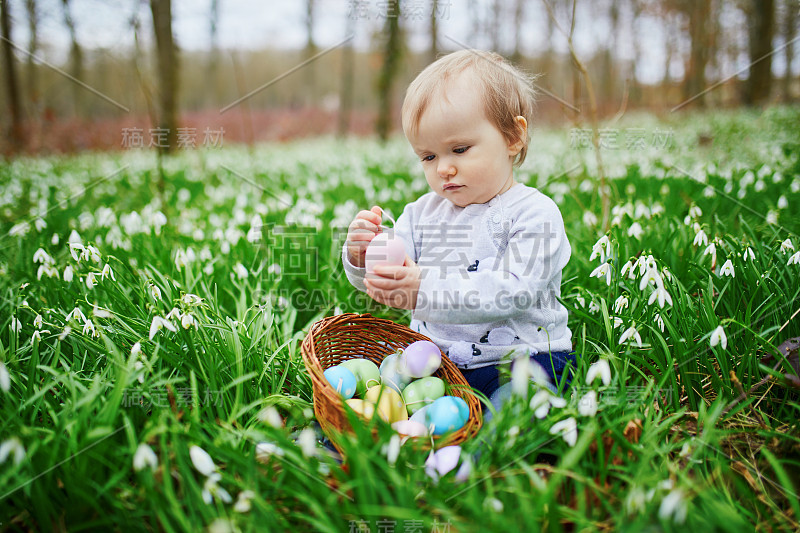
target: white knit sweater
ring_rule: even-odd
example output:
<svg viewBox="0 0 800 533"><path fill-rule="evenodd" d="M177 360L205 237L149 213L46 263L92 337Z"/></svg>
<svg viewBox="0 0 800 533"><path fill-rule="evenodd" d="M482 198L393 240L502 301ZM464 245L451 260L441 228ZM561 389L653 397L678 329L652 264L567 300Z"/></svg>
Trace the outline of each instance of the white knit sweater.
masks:
<svg viewBox="0 0 800 533"><path fill-rule="evenodd" d="M552 200L534 188L516 183L507 191L482 204L472 204L461 208L431 191L405 207L393 231L405 242L407 253L421 268L421 283L410 327L428 337L440 347L460 369L471 369L501 363L520 355L572 351L571 332L567 326L568 310L558 301L563 267L568 263L571 251L559 209ZM356 289L366 292L363 281L366 271L350 263L345 242L342 259L347 277Z"/></svg>

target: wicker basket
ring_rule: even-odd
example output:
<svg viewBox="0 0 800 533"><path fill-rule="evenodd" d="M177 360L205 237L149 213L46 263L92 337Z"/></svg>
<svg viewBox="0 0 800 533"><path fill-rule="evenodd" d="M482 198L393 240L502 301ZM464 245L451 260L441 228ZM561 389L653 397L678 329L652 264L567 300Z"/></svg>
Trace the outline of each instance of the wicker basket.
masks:
<svg viewBox="0 0 800 533"><path fill-rule="evenodd" d="M360 315L351 313L324 318L313 325L301 345L302 356L313 385L314 412L322 429L340 453L342 448L336 443L342 433L351 432L350 424L343 405L343 400L323 375L325 369L360 355L380 365L384 357L418 340L431 340L409 328L384 319L379 319L367 314ZM459 369L442 353L442 365L433 375L442 379L450 385L459 385L463 387L451 387L450 394L464 399L469 407L470 414L466 424L459 430L439 436L433 436L435 447L458 444L474 436L481 427L481 407L477 397L469 393L469 386ZM429 443L431 439L418 439Z"/></svg>

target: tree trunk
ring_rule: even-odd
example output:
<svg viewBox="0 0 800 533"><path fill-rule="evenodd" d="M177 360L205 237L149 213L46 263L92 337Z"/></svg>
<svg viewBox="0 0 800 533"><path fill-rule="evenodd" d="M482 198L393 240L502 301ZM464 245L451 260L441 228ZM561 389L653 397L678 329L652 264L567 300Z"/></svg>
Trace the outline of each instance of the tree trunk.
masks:
<svg viewBox="0 0 800 533"><path fill-rule="evenodd" d="M39 91L37 69L34 58L38 52L39 41L38 40L38 18L36 0L26 0L26 9L28 17L29 35L28 55L26 69L26 81L28 97L30 105L30 110L29 117L33 118L39 116Z"/></svg>
<svg viewBox="0 0 800 533"><path fill-rule="evenodd" d="M354 51L351 39L342 50L341 79L339 101L338 128L338 137L344 137L348 134L350 127L350 120L353 98L353 88L354 82L353 78L354 62ZM347 19L346 35L351 36L354 34L356 17L350 15Z"/></svg>
<svg viewBox="0 0 800 533"><path fill-rule="evenodd" d="M700 107L705 107L704 96L696 97L706 89L705 70L708 59L708 52L706 26L710 13L710 0L691 0L688 5L689 27L691 42L691 47L689 65L684 85L684 96L686 100L698 97L693 101Z"/></svg>
<svg viewBox="0 0 800 533"><path fill-rule="evenodd" d="M400 0L389 0L388 5L388 12L386 20L386 28L387 38L382 69L378 79L379 114L377 119L376 128L379 138L383 141L387 141L392 125L393 85L401 60L401 39L399 23L400 15Z"/></svg>
<svg viewBox="0 0 800 533"><path fill-rule="evenodd" d="M771 69L771 60L772 40L774 33L774 0L751 0L749 23L749 55L751 63L749 76L745 86L743 100L746 105L759 105L763 103L769 98L772 80Z"/></svg>
<svg viewBox="0 0 800 533"><path fill-rule="evenodd" d="M166 131L166 143L160 141L156 144L160 153L172 153L177 147L177 113L178 69L176 47L173 39L171 9L171 0L149 0L152 14L157 47L159 108L158 128L162 131Z"/></svg>
<svg viewBox="0 0 800 533"><path fill-rule="evenodd" d="M82 80L83 76L83 59L82 50L77 39L77 33L75 24L71 14L69 0L62 0L64 15L64 20L69 32L71 42L70 55L70 73L76 80ZM73 111L75 116L82 115L83 106L82 102L83 98L82 89L78 84L72 83L73 107Z"/></svg>
<svg viewBox="0 0 800 533"><path fill-rule="evenodd" d="M430 64L436 60L438 52L437 48L438 32L437 22L438 10L438 0L432 0L432 7L430 21L430 35L429 62Z"/></svg>
<svg viewBox="0 0 800 533"><path fill-rule="evenodd" d="M220 52L218 38L219 4L219 0L211 0L209 19L209 39L210 47L208 71L208 80L211 85L207 90L205 106L213 105L217 107L221 102L219 87L218 73Z"/></svg>
<svg viewBox="0 0 800 533"><path fill-rule="evenodd" d="M3 39L3 59L9 110L11 117L11 121L10 142L12 150L20 149L24 144L24 135L18 85L15 62L11 40L11 21L8 9L8 0L0 0L0 23Z"/></svg>
<svg viewBox="0 0 800 533"><path fill-rule="evenodd" d="M307 41L305 49L305 60L308 60L316 54L316 47L313 37L314 15L315 0L306 0L306 29ZM315 94L314 90L315 84L315 66L313 61L304 66L305 72L304 106L309 107L313 105Z"/></svg>

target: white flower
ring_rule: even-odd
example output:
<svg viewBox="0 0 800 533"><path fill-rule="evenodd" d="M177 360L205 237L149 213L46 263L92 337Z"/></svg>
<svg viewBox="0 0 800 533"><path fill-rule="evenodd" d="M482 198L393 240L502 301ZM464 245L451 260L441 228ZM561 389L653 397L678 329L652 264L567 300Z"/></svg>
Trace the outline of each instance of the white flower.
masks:
<svg viewBox="0 0 800 533"><path fill-rule="evenodd" d="M71 265L67 265L64 270L63 279L64 281L68 283L72 281L73 280L74 272L73 268Z"/></svg>
<svg viewBox="0 0 800 533"><path fill-rule="evenodd" d="M163 327L173 332L177 332L176 327L169 321L159 316L155 316L152 321L150 330L149 335L150 340L152 340L157 332Z"/></svg>
<svg viewBox="0 0 800 533"><path fill-rule="evenodd" d="M714 242L711 242L706 248L703 253L703 256L707 255L711 255L712 257L712 269L716 264L716 246Z"/></svg>
<svg viewBox="0 0 800 533"><path fill-rule="evenodd" d="M70 326L66 326L63 331L59 335L57 340L62 341L71 333L72 329Z"/></svg>
<svg viewBox="0 0 800 533"><path fill-rule="evenodd" d="M79 319L84 322L86 321L86 317L78 307L75 307L65 318L65 322L69 322L73 319Z"/></svg>
<svg viewBox="0 0 800 533"><path fill-rule="evenodd" d="M592 300L589 305L588 309L590 313L594 314L600 311L600 307L596 302L595 300Z"/></svg>
<svg viewBox="0 0 800 533"><path fill-rule="evenodd" d="M97 281L95 280L95 276L96 276L94 272L89 272L85 278L85 282L88 288L92 289L97 285Z"/></svg>
<svg viewBox="0 0 800 533"><path fill-rule="evenodd" d="M548 414L550 407L562 408L566 406L566 400L554 395L547 389L542 388L535 393L529 404L530 409L534 411L536 418L542 419Z"/></svg>
<svg viewBox="0 0 800 533"><path fill-rule="evenodd" d="M582 218L584 226L596 226L598 222L597 216L590 211L585 211Z"/></svg>
<svg viewBox="0 0 800 533"><path fill-rule="evenodd" d="M579 400L578 407L578 411L581 416L586 416L593 417L596 415L598 408L597 400L597 396L596 391L592 390L587 393Z"/></svg>
<svg viewBox="0 0 800 533"><path fill-rule="evenodd" d="M628 298L622 295L616 299L614 306L614 312L619 314L623 308L628 308L629 304Z"/></svg>
<svg viewBox="0 0 800 533"><path fill-rule="evenodd" d="M209 505L212 503L214 498L215 498L225 503L230 503L233 499L226 490L218 485L218 483L221 479L221 473L213 472L205 480L202 491L202 497L205 503Z"/></svg>
<svg viewBox="0 0 800 533"><path fill-rule="evenodd" d="M732 262L729 258L723 265L720 270L720 276L726 276L735 277L735 271Z"/></svg>
<svg viewBox="0 0 800 533"><path fill-rule="evenodd" d="M647 285L652 284L657 288L663 288L663 281L661 276L656 268L647 268L640 282L639 289L643 292Z"/></svg>
<svg viewBox="0 0 800 533"><path fill-rule="evenodd" d="M10 375L6 366L4 362L0 360L0 389L7 393L10 389L11 383L10 379Z"/></svg>
<svg viewBox="0 0 800 533"><path fill-rule="evenodd" d="M634 222L629 228L627 234L632 237L639 240L644 233L642 226L638 222Z"/></svg>
<svg viewBox="0 0 800 533"><path fill-rule="evenodd" d="M395 464L398 457L401 445L401 440L399 434L393 434L388 443L382 447L382 451L386 456L388 465L392 466Z"/></svg>
<svg viewBox="0 0 800 533"><path fill-rule="evenodd" d="M646 503L646 497L645 493L642 489L637 487L630 491L626 497L625 502L626 511L630 514L644 510Z"/></svg>
<svg viewBox="0 0 800 533"><path fill-rule="evenodd" d="M89 245L83 251L82 258L85 260L90 260L95 263L99 263L101 260L101 255L99 251L95 246Z"/></svg>
<svg viewBox="0 0 800 533"><path fill-rule="evenodd" d="M549 431L551 435L560 434L570 447L574 446L577 440L577 425L574 417L571 417L564 420L562 420L554 424Z"/></svg>
<svg viewBox="0 0 800 533"><path fill-rule="evenodd" d="M187 313L182 315L180 320L181 324L184 329L188 329L194 326L198 330L198 323L192 314Z"/></svg>
<svg viewBox="0 0 800 533"><path fill-rule="evenodd" d="M198 296L193 294L187 293L182 298L183 303L187 305L194 305L198 304L202 302L202 298Z"/></svg>
<svg viewBox="0 0 800 533"><path fill-rule="evenodd" d="M141 349L141 345L138 341L132 346L131 351L131 355L133 356L137 356L141 354L142 353Z"/></svg>
<svg viewBox="0 0 800 533"><path fill-rule="evenodd" d="M745 250L744 255L744 261L748 261L748 256L751 260L755 260L755 255L751 248L749 247Z"/></svg>
<svg viewBox="0 0 800 533"><path fill-rule="evenodd" d="M617 316L611 318L613 318L613 328L616 329L622 325L623 324L623 320L619 317L615 317Z"/></svg>
<svg viewBox="0 0 800 533"><path fill-rule="evenodd" d="M673 302L670 295L663 286L658 286L651 294L648 300L648 305L652 305L657 298L659 307L663 308L665 303L669 303L671 306Z"/></svg>
<svg viewBox="0 0 800 533"><path fill-rule="evenodd" d="M21 322L16 318L17 317L12 316L10 326L11 331L16 334L17 333L21 330L22 326Z"/></svg>
<svg viewBox="0 0 800 533"><path fill-rule="evenodd" d="M149 466L153 471L158 467L158 459L155 453L149 445L145 443L140 443L136 450L133 459L133 467L135 471L140 471Z"/></svg>
<svg viewBox="0 0 800 533"><path fill-rule="evenodd" d="M461 456L461 447L457 445L452 445L443 447L435 451L431 451L425 463L425 473L436 481L441 477L453 470L457 466Z"/></svg>
<svg viewBox="0 0 800 533"><path fill-rule="evenodd" d="M150 293L154 300L161 300L161 292L158 286L151 282L149 285Z"/></svg>
<svg viewBox="0 0 800 533"><path fill-rule="evenodd" d="M774 210L769 210L766 217L766 222L769 224L774 225L778 224L778 212Z"/></svg>
<svg viewBox="0 0 800 533"><path fill-rule="evenodd" d="M634 337L639 347L641 347L642 343L640 335L637 329L633 325L627 329L622 335L618 344L622 344Z"/></svg>
<svg viewBox="0 0 800 533"><path fill-rule="evenodd" d="M316 436L314 430L306 426L300 433L297 439L297 442L304 456L308 458L313 457L317 455L317 447Z"/></svg>
<svg viewBox="0 0 800 533"><path fill-rule="evenodd" d="M237 497L237 500L233 507L235 512L242 513L248 513L251 509L251 499L255 497L255 493L250 490L246 490L239 493Z"/></svg>
<svg viewBox="0 0 800 533"><path fill-rule="evenodd" d="M601 359L592 364L587 372L586 379L586 384L591 385L597 377L600 377L603 385L608 386L611 381L611 372L609 362L605 359Z"/></svg>
<svg viewBox="0 0 800 533"><path fill-rule="evenodd" d="M662 334L665 330L665 325L662 318L660 314L656 313L654 320L657 324L662 332Z"/></svg>
<svg viewBox="0 0 800 533"><path fill-rule="evenodd" d="M784 254L788 252L788 251L792 251L796 250L793 244L789 238L786 239L786 240L781 243L781 250Z"/></svg>
<svg viewBox="0 0 800 533"><path fill-rule="evenodd" d="M605 235L599 239L592 248L592 253L590 256L590 261L594 260L595 257L600 256L600 261L605 262L607 254L610 248L610 242L608 237L609 236Z"/></svg>
<svg viewBox="0 0 800 533"><path fill-rule="evenodd" d="M605 262L601 264L601 265L594 269L590 275L590 277L594 277L601 278L605 275L607 285L611 285L611 269L609 263Z"/></svg>
<svg viewBox="0 0 800 533"><path fill-rule="evenodd" d="M541 365L537 363L526 356L516 357L513 363L511 371L511 382L512 394L526 399L530 381L547 386L550 381L543 369Z"/></svg>
<svg viewBox="0 0 800 533"><path fill-rule="evenodd" d="M708 245L708 238L705 232L702 229L696 233L693 243L693 245L697 246L701 245L706 246Z"/></svg>
<svg viewBox="0 0 800 533"><path fill-rule="evenodd" d="M190 457L195 468L202 474L206 476L210 476L215 472L216 467L212 459L208 453L197 445L192 445L190 448Z"/></svg>
<svg viewBox="0 0 800 533"><path fill-rule="evenodd" d="M112 318L113 316L109 310L99 307L95 304L92 312L93 316L100 318Z"/></svg>
<svg viewBox="0 0 800 533"><path fill-rule="evenodd" d="M93 337L99 336L99 335L96 330L96 328L92 321L88 320L84 323L83 329L82 331L84 335L90 335Z"/></svg>
<svg viewBox="0 0 800 533"><path fill-rule="evenodd" d="M634 265L633 265L632 261L628 260L623 266L621 272L621 276L624 278L627 272L629 279L635 279Z"/></svg>
<svg viewBox="0 0 800 533"><path fill-rule="evenodd" d="M26 453L21 441L16 437L11 437L10 439L3 441L0 445L0 464L3 464L8 459L9 455L13 453L14 457L14 464L19 465L25 457Z"/></svg>
<svg viewBox="0 0 800 533"><path fill-rule="evenodd" d="M33 263L51 264L55 263L51 256L45 251L41 248L38 248L34 254L33 259Z"/></svg>
<svg viewBox="0 0 800 533"><path fill-rule="evenodd" d="M281 428L283 425L283 420L280 414L277 409L273 406L268 406L259 412L258 416L259 420L267 424L272 427L277 428Z"/></svg>
<svg viewBox="0 0 800 533"><path fill-rule="evenodd" d="M788 207L788 203L787 199L785 195L781 195L778 200L777 205L778 209L785 209Z"/></svg>
<svg viewBox="0 0 800 533"><path fill-rule="evenodd" d="M719 343L722 347L722 349L726 349L727 345L727 339L724 330L721 324L711 333L710 342L710 346L713 347L717 346Z"/></svg>
<svg viewBox="0 0 800 533"><path fill-rule="evenodd" d="M675 523L680 524L684 523L686 519L688 508L682 489L673 489L662 501L658 512L659 516L662 520L666 520L672 518Z"/></svg>
<svg viewBox="0 0 800 533"><path fill-rule="evenodd" d="M37 329L41 329L41 328L43 324L43 319L41 315L39 314L38 313L33 322L34 327Z"/></svg>
<svg viewBox="0 0 800 533"><path fill-rule="evenodd" d="M789 265L796 264L800 264L800 251L796 252L798 253L793 254L790 258L787 263L787 267Z"/></svg>
<svg viewBox="0 0 800 533"><path fill-rule="evenodd" d="M102 269L101 278L105 281L106 277L110 277L113 281L117 281L116 280L114 273L109 264L106 263Z"/></svg>
<svg viewBox="0 0 800 533"><path fill-rule="evenodd" d="M269 442L259 442L256 446L256 459L261 462L266 463L271 456L273 455L281 457L285 454L284 450L277 445L273 443Z"/></svg>
<svg viewBox="0 0 800 533"><path fill-rule="evenodd" d="M269 266L267 272L272 275L280 275L282 271L281 267L278 263L274 263L270 265Z"/></svg>
<svg viewBox="0 0 800 533"><path fill-rule="evenodd" d="M698 218L702 216L702 211L698 206L694 205L692 205L689 210L689 216L693 218Z"/></svg>
<svg viewBox="0 0 800 533"><path fill-rule="evenodd" d="M240 262L238 262L233 268L234 271L239 279L246 279L249 275L249 273L246 267Z"/></svg>

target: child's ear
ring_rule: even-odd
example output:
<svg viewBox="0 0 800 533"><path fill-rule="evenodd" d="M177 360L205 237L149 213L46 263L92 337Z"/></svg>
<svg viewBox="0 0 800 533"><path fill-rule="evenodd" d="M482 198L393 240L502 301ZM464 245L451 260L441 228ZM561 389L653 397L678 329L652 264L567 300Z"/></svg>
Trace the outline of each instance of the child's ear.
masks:
<svg viewBox="0 0 800 533"><path fill-rule="evenodd" d="M517 129L517 136L515 140L509 143L509 156L516 156L522 149L524 147L527 140L527 120L522 116L516 116L514 119Z"/></svg>

